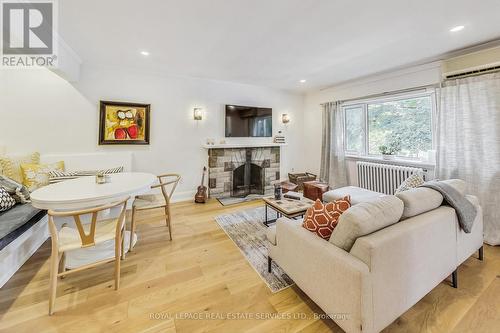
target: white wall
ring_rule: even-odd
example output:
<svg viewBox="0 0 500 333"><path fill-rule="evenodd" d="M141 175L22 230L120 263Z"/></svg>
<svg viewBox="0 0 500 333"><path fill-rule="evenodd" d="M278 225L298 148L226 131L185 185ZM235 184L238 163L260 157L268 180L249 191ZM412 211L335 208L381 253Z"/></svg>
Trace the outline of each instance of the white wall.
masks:
<svg viewBox="0 0 500 333"><path fill-rule="evenodd" d="M429 85L438 84L441 78L441 69L440 62L435 62L424 65L416 66L379 75L375 75L318 91L312 92L307 94L305 99L304 114L304 144L307 149L302 168L313 173L319 173L321 154L322 121L321 108L320 104L327 102L344 100L364 97L394 91ZM356 176L355 167L355 163L349 163L348 173L351 184L355 184Z"/></svg>
<svg viewBox="0 0 500 333"><path fill-rule="evenodd" d="M178 197L190 197L199 184L202 167L207 164L207 151L200 147L209 137L218 141L224 137L224 119L223 112L225 104L253 105L273 108L274 121L273 128L275 133L284 126L280 123L281 113L289 113L292 119L285 131L289 145L282 148L282 178L290 170L301 164L303 107L303 96L269 88L200 79L161 76L124 70L88 68L84 66L81 72L80 81L73 85L48 70L0 70L0 145L7 146L7 152L39 151L43 153L85 152L104 151L134 151L134 169L154 173L177 172L182 174L183 179L178 191ZM151 104L151 144L147 146L98 146L98 116L99 100L125 101ZM199 122L193 121L193 107L203 107L204 119ZM260 138L260 142L272 142L271 138Z"/></svg>

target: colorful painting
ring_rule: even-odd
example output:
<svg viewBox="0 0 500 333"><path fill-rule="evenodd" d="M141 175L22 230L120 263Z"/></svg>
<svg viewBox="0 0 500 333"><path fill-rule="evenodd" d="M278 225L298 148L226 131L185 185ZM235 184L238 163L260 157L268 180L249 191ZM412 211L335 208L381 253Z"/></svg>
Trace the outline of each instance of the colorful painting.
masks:
<svg viewBox="0 0 500 333"><path fill-rule="evenodd" d="M149 144L150 104L142 104L118 102L100 101L99 145L112 144Z"/></svg>

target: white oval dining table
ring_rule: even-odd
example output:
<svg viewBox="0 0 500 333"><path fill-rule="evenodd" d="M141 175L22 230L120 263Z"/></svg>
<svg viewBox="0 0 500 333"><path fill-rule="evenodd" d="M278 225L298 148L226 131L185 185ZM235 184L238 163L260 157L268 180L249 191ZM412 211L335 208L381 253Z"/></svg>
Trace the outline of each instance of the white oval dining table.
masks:
<svg viewBox="0 0 500 333"><path fill-rule="evenodd" d="M94 176L82 177L44 186L34 191L30 196L32 204L36 208L48 210L50 209L59 211L76 210L95 207L113 202L128 196L132 197L136 195L143 194L151 190L151 185L155 183L157 179L155 175L149 173L132 172L109 174L110 181L104 184L96 184Z"/></svg>
<svg viewBox="0 0 500 333"><path fill-rule="evenodd" d="M109 175L109 181L104 184L97 184L95 181L95 176L88 176L64 181L42 187L32 192L30 196L32 205L39 209L60 211L79 210L95 207L115 202L128 196L132 199L137 195L143 194L151 191L151 186L157 181L157 177L151 173L131 172L126 172ZM66 269L73 269L86 264L107 258L114 258L114 241L112 240L92 247L73 250L66 253ZM54 220L59 229L63 223L74 224L74 221L70 218L61 218ZM109 210L105 216L99 215L102 217L109 218L116 217L118 210L113 211ZM125 252L129 247L129 231L126 231L125 240ZM138 236L134 235L134 245ZM84 224L86 219L81 219Z"/></svg>

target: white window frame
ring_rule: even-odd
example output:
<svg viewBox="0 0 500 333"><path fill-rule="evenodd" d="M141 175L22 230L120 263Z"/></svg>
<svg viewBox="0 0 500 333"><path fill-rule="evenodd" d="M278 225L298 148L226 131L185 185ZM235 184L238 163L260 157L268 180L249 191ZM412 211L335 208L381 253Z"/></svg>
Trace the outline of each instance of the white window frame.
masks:
<svg viewBox="0 0 500 333"><path fill-rule="evenodd" d="M400 94L395 94L377 98L362 99L341 103L342 112L344 112L344 152L347 157L353 157L380 158L382 154L369 154L369 135L368 112L368 105L371 104L381 103L421 97L431 97L431 131L432 149L435 150L435 137L436 133L435 126L437 110L436 97L436 92L434 88L427 88L419 92ZM359 152L347 150L347 111L354 108L358 108L362 106L364 118L363 131L364 138L362 150ZM420 161L423 159L396 155L396 158L407 160Z"/></svg>

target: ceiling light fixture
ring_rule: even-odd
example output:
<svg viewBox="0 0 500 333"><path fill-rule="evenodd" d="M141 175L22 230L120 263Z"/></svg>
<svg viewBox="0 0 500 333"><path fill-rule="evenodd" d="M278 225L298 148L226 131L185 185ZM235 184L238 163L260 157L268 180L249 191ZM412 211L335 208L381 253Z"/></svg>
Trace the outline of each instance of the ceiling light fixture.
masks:
<svg viewBox="0 0 500 333"><path fill-rule="evenodd" d="M302 79L298 82L303 83L307 82L306 81L305 79Z"/></svg>
<svg viewBox="0 0 500 333"><path fill-rule="evenodd" d="M450 32L457 32L462 30L466 27L462 25L458 25L460 26L456 26L450 29Z"/></svg>
<svg viewBox="0 0 500 333"><path fill-rule="evenodd" d="M149 52L145 51L141 51L140 53L144 56L148 56L151 54Z"/></svg>

